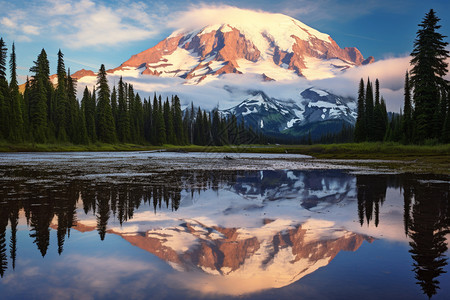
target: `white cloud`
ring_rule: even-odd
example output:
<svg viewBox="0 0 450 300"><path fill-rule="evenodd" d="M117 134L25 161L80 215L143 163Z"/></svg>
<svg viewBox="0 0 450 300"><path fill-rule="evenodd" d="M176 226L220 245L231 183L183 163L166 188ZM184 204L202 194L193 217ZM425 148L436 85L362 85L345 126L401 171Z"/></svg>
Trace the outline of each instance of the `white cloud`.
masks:
<svg viewBox="0 0 450 300"><path fill-rule="evenodd" d="M55 38L63 42L67 47L74 48L104 46L116 46L126 43L143 40L155 37L162 27L160 21L164 17L158 16L158 12L143 2L115 2L111 3L97 2L89 0L40 0L24 7L17 7L7 12L3 16L0 12L0 23L9 29L9 33L16 39L33 41L33 36L41 35L51 39Z"/></svg>
<svg viewBox="0 0 450 300"><path fill-rule="evenodd" d="M38 27L31 25L24 25L23 27L22 25L22 30L25 34L34 35L39 35L39 27Z"/></svg>
<svg viewBox="0 0 450 300"><path fill-rule="evenodd" d="M10 28L14 28L16 26L15 22L11 19L7 17L3 17L0 22L3 25Z"/></svg>

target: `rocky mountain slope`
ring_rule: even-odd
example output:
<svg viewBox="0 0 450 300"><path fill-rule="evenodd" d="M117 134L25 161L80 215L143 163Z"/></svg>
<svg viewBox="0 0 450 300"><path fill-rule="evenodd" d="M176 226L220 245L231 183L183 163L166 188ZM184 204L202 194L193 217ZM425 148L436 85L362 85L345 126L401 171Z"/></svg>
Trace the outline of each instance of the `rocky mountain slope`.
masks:
<svg viewBox="0 0 450 300"><path fill-rule="evenodd" d="M116 74L125 74L138 70L140 74L154 75L164 77L179 77L184 78L191 83L199 83L222 74L233 73L252 73L259 74L263 80L280 80L303 76L309 79L327 78L354 66L368 64L374 61L373 57L364 58L358 49L353 47L340 48L336 42L328 35L320 32L291 17L280 14L271 14L270 18L265 23L254 23L250 20L238 20L234 19L226 23L220 23L193 30L180 29L174 32L155 46L133 56L117 68L109 71Z"/></svg>

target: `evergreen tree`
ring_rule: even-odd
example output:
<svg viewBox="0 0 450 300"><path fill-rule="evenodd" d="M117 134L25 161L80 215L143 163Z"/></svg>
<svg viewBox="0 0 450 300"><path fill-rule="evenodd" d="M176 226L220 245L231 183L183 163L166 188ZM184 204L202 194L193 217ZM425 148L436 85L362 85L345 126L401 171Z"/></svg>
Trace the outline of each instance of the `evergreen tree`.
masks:
<svg viewBox="0 0 450 300"><path fill-rule="evenodd" d="M84 113L84 119L85 119L87 135L90 142L95 142L97 138L96 137L95 118L95 114L96 108L95 99L91 95L87 87L85 87L82 100L81 103L81 112ZM95 93L95 87L94 89L94 95Z"/></svg>
<svg viewBox="0 0 450 300"><path fill-rule="evenodd" d="M367 139L366 124L366 119L365 98L365 91L364 82L362 78L361 78L359 86L358 95L358 109L357 107L358 113L355 128L355 142L362 142L366 140Z"/></svg>
<svg viewBox="0 0 450 300"><path fill-rule="evenodd" d="M439 94L442 89L447 89L448 83L443 77L446 75L448 65L445 60L450 57L449 52L445 47L449 44L442 40L446 37L436 31L442 26L437 25L440 20L436 15L432 8L419 25L420 29L417 32L417 36L414 42L414 48L411 54L412 57L411 62L412 67L411 74L411 82L414 89L413 96L415 107L413 116L415 127L415 141L421 143L426 139L438 137L436 130L432 121L434 117L436 109L439 105Z"/></svg>
<svg viewBox="0 0 450 300"><path fill-rule="evenodd" d="M447 93L447 111L443 127L442 134L442 141L445 143L450 143L450 88L449 91Z"/></svg>
<svg viewBox="0 0 450 300"><path fill-rule="evenodd" d="M113 86L113 90L111 94L111 107L114 120L114 123L116 124L116 128L117 130L118 122L118 111L117 94L116 88L117 87Z"/></svg>
<svg viewBox="0 0 450 300"><path fill-rule="evenodd" d="M148 142L152 142L152 107L151 102L149 97L149 100L144 99L144 103L143 107L144 113L144 132L145 140Z"/></svg>
<svg viewBox="0 0 450 300"><path fill-rule="evenodd" d="M97 136L100 141L107 143L115 143L117 139L116 136L116 131L110 103L110 91L106 75L105 67L102 63L97 76L97 91L98 95L97 114L96 112L97 118L96 120L97 124Z"/></svg>
<svg viewBox="0 0 450 300"><path fill-rule="evenodd" d="M45 50L43 49L34 63L35 65L29 70L34 74L31 80L29 103L30 111L29 109L30 117L31 132L34 142L46 142L48 135L48 105L52 99L53 89L52 85L49 79L49 64Z"/></svg>
<svg viewBox="0 0 450 300"><path fill-rule="evenodd" d="M160 94L156 114L157 121L156 125L157 125L156 129L157 135L156 133L157 139L156 144L159 145L165 144L167 142L166 137L166 132L164 119L161 95Z"/></svg>
<svg viewBox="0 0 450 300"><path fill-rule="evenodd" d="M168 98L167 98L164 104L163 109L164 120L165 124L166 134L167 143L172 144L176 144L176 140L175 136L173 120L173 115L170 104Z"/></svg>
<svg viewBox="0 0 450 300"><path fill-rule="evenodd" d="M22 111L22 96L19 91L17 80L15 46L13 42L11 55L10 60L10 69L11 79L9 87L10 101L9 106L11 110L9 115L10 125L9 136L9 140L14 141L22 141L24 133Z"/></svg>
<svg viewBox="0 0 450 300"><path fill-rule="evenodd" d="M130 137L130 121L129 114L125 92L125 85L121 77L119 81L118 88L118 117L117 130L119 141L123 143L129 141Z"/></svg>
<svg viewBox="0 0 450 300"><path fill-rule="evenodd" d="M213 110L212 114L211 131L213 144L217 146L221 146L222 144L221 138L220 133L221 135L220 128L220 116L219 118L218 108L217 108Z"/></svg>
<svg viewBox="0 0 450 300"><path fill-rule="evenodd" d="M409 74L407 71L405 76L404 93L404 112L402 128L403 134L403 138L404 142L408 144L412 142L412 134L413 130L412 125L413 127L412 118L413 114L412 111L411 96L411 92Z"/></svg>
<svg viewBox="0 0 450 300"><path fill-rule="evenodd" d="M7 50L5 42L4 43L3 38L0 38L0 80L2 79L6 81L6 68L7 54Z"/></svg>
<svg viewBox="0 0 450 300"><path fill-rule="evenodd" d="M135 142L138 143L142 143L144 139L144 131L143 133L144 125L144 117L143 106L139 93L137 93L134 99L134 103L135 107L134 111L135 113L133 120L135 122L136 132L136 138Z"/></svg>
<svg viewBox="0 0 450 300"><path fill-rule="evenodd" d="M373 141L375 140L374 135L374 101L372 84L368 78L366 89L365 102L365 108L366 126L367 140L369 141Z"/></svg>
<svg viewBox="0 0 450 300"><path fill-rule="evenodd" d="M10 110L9 105L8 84L6 80L6 65L7 49L5 44L2 38L0 38L0 138L7 138L9 133L9 112Z"/></svg>
<svg viewBox="0 0 450 300"><path fill-rule="evenodd" d="M77 130L78 114L80 109L78 99L77 101L76 79L73 79L70 73L70 68L67 75L67 95L68 103L66 111L66 131L69 137L70 141L74 142L76 138L75 137L77 134Z"/></svg>
<svg viewBox="0 0 450 300"><path fill-rule="evenodd" d="M127 95L128 109L129 113L130 125L130 135L131 133L130 140L134 143L137 139L137 132L138 130L135 117L137 117L136 116L135 95L133 85L129 84L128 83Z"/></svg>
<svg viewBox="0 0 450 300"><path fill-rule="evenodd" d="M58 85L56 91L56 99L55 103L56 109L55 108L56 113L55 122L57 140L61 141L67 141L68 138L67 133L67 117L66 112L68 108L68 96L67 89L66 72L63 58L64 57L60 49L58 53L57 71Z"/></svg>
<svg viewBox="0 0 450 300"><path fill-rule="evenodd" d="M184 132L182 116L181 106L179 97L176 94L173 99L172 106L173 116L174 130L176 138L176 144L180 145L185 144L184 136L185 136Z"/></svg>
<svg viewBox="0 0 450 300"><path fill-rule="evenodd" d="M383 113L383 109L380 102L379 81L380 80L376 79L375 86L375 101L373 121L373 140L376 141L383 141L385 135L386 129L386 124L384 121Z"/></svg>

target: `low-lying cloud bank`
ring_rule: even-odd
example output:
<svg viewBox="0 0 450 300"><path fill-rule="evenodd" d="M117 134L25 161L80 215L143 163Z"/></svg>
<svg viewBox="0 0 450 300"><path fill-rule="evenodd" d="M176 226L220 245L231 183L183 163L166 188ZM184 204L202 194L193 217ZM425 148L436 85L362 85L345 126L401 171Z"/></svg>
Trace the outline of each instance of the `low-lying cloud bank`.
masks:
<svg viewBox="0 0 450 300"><path fill-rule="evenodd" d="M124 76L123 80L134 85L134 90L140 93L141 97L152 97L155 92L166 97L176 94L182 99L182 105L186 106L193 102L195 106L200 106L205 109L211 109L218 106L221 110L235 106L248 97L249 91L261 90L271 97L281 100L287 100L302 101L300 94L303 90L313 86L343 97L351 97L356 99L360 79L363 78L366 83L369 77L373 84L378 77L380 84L380 92L386 102L388 111L399 112L403 105L403 92L405 74L410 68L410 56L384 59L369 65L352 68L333 78L309 81L300 77L294 80L263 82L261 76L257 74L226 74L204 83L196 85L186 84L186 81L178 77L166 78L148 75L130 76ZM93 77L79 81L79 96L86 85L91 88L95 83L96 79ZM120 75L108 75L111 86L118 83ZM445 77L450 81L450 73Z"/></svg>

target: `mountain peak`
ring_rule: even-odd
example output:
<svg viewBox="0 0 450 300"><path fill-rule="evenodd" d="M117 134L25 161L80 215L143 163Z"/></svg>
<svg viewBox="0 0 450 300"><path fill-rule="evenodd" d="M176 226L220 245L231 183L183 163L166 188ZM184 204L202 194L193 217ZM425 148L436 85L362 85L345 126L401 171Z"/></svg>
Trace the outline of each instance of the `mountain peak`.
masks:
<svg viewBox="0 0 450 300"><path fill-rule="evenodd" d="M217 20L209 20L212 23L198 22L197 28L181 28L175 31L168 37L153 47L133 56L119 67L110 71L115 72L140 70L139 73L164 77L181 77L194 84L214 79L223 74L233 73L238 74L247 73L258 74L265 80L279 80L294 79L300 76L309 79L317 79L333 77L337 74L351 67L374 62L372 57L365 59L358 49L352 47L340 48L330 36L286 15L252 11L235 8L227 8L233 11L219 15L216 10L212 15L216 16Z"/></svg>

